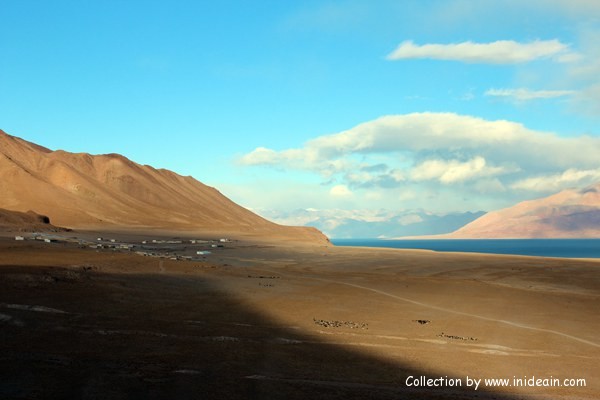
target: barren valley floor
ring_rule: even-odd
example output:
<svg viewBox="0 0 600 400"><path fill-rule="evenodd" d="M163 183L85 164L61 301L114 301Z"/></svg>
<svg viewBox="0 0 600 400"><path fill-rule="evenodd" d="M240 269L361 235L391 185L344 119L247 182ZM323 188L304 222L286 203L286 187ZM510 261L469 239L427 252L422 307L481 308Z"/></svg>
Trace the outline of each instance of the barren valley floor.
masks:
<svg viewBox="0 0 600 400"><path fill-rule="evenodd" d="M276 246L236 243L196 261L177 261L116 251L99 251L72 245L3 239L0 247L0 399L78 398L213 399L240 398L284 399L335 398L345 399L416 398L438 399L598 398L600 394L600 333L600 263L595 261L357 248L338 248L330 246ZM507 379L511 386L499 387L484 379ZM547 379L534 386L527 385L530 378ZM566 388L565 381L579 385Z"/></svg>

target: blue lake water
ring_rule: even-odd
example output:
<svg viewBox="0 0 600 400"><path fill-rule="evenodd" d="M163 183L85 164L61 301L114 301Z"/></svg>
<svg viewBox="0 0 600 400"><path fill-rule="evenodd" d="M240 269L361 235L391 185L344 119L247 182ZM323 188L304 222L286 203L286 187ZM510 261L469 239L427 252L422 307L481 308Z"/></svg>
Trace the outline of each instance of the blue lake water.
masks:
<svg viewBox="0 0 600 400"><path fill-rule="evenodd" d="M446 252L468 252L553 257L578 258L600 258L600 239L456 239L434 240L394 240L372 239L332 239L331 241L334 245L341 246L379 247L410 249L423 249Z"/></svg>

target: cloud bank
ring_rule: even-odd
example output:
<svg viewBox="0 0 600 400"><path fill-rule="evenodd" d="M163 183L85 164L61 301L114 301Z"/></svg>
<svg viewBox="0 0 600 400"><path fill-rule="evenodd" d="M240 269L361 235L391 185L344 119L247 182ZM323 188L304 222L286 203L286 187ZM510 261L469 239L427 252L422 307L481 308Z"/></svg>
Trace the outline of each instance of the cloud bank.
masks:
<svg viewBox="0 0 600 400"><path fill-rule="evenodd" d="M331 194L344 195L357 188L398 188L417 183L433 187L460 186L462 191L502 193L508 189L541 192L555 191L564 187L588 184L600 178L594 171L599 171L600 138L586 136L572 137L561 137L553 133L531 130L521 124L504 120L491 121L476 117L451 113L428 113L383 116L338 133L318 137L309 141L302 147L278 151L260 147L242 157L238 162L247 166L263 166L310 171L320 175L324 184L337 184Z"/></svg>

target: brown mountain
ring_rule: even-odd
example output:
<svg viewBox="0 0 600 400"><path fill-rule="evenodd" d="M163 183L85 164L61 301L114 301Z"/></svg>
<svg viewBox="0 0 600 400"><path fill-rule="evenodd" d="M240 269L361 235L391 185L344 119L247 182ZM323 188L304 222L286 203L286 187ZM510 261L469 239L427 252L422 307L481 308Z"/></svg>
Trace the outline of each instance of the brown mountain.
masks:
<svg viewBox="0 0 600 400"><path fill-rule="evenodd" d="M118 154L94 155L51 150L7 134L0 130L0 208L24 212L31 210L49 216L54 224L71 228L88 229L155 229L204 233L229 233L260 238L327 243L327 238L314 228L281 226L266 220L233 202L213 188L205 185L191 177L185 177L170 171L136 163Z"/></svg>
<svg viewBox="0 0 600 400"><path fill-rule="evenodd" d="M544 198L519 203L512 207L488 213L450 234L443 236L447 238L600 238L600 183L581 189L569 189Z"/></svg>

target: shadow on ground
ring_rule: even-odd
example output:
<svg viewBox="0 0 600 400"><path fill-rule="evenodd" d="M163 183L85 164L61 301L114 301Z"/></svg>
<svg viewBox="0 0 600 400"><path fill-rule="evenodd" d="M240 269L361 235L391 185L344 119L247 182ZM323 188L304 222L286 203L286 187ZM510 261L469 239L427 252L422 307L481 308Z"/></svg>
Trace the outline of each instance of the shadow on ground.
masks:
<svg viewBox="0 0 600 400"><path fill-rule="evenodd" d="M509 400L515 397L465 387L453 389L446 387L425 390L405 387L406 376L452 376L448 371L422 371L412 365L396 364L336 345L320 342L310 335L267 318L257 310L249 309L243 302L210 281L196 276L174 276L146 274L113 274L53 267L2 266L0 272L0 399L283 399L382 399L421 398L434 399L491 398Z"/></svg>

